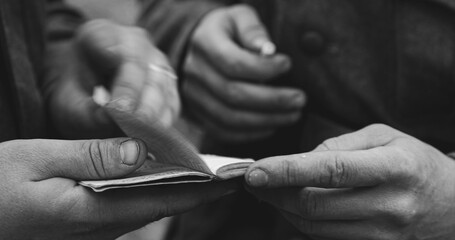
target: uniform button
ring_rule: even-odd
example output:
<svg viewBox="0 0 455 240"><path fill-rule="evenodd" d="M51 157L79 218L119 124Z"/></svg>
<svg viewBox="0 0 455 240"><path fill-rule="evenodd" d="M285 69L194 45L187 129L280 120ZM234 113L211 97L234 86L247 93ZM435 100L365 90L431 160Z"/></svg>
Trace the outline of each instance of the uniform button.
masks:
<svg viewBox="0 0 455 240"><path fill-rule="evenodd" d="M315 31L309 31L302 34L300 41L301 39L301 46L304 52L310 55L318 55L322 53L325 49L326 45L326 42L323 36L319 33Z"/></svg>

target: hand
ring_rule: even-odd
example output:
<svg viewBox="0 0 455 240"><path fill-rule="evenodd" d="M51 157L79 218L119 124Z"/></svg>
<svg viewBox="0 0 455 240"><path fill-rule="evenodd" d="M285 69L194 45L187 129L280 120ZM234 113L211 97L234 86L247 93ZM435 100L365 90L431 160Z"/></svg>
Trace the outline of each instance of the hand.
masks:
<svg viewBox="0 0 455 240"><path fill-rule="evenodd" d="M204 184L180 186L125 189L96 193L77 184L77 180L95 180L119 178L133 172L144 163L147 150L143 142L132 139L113 139L111 140L69 141L35 140L6 142L0 144L0 174L3 178L0 182L0 239L113 239L161 218L182 212L219 197L234 189L228 183L218 184Z"/></svg>
<svg viewBox="0 0 455 240"><path fill-rule="evenodd" d="M455 239L455 162L434 148L412 137L386 126L380 125L373 125L357 132L328 140L312 152L299 155L276 157L257 162L250 167L247 174L247 181L253 194L277 207L290 222L303 232L317 239L403 239Z"/></svg>
<svg viewBox="0 0 455 240"><path fill-rule="evenodd" d="M105 20L94 20L80 27L75 38L71 41L63 41L50 44L47 50L47 72L44 89L54 124L64 137L77 138L103 138L117 136L121 133L105 110L93 100L92 96L95 86L103 85L109 90L110 100L121 98L128 98L135 104L138 117L144 117L146 122L160 121L166 126L170 126L178 115L180 106L175 77L164 55L153 47L145 31L135 27L120 26Z"/></svg>
<svg viewBox="0 0 455 240"><path fill-rule="evenodd" d="M256 12L250 7L246 5L236 5L232 7L222 8L209 13L201 22L194 32L184 64L185 79L183 83L182 96L192 114L203 126L209 134L222 140L234 142L254 140L271 135L279 128L294 123L299 119L301 110L305 103L305 95L301 90L285 87L276 87L262 84L290 70L291 62L288 56L277 54L269 56L263 56L259 53L264 45L273 46L264 27L258 18Z"/></svg>

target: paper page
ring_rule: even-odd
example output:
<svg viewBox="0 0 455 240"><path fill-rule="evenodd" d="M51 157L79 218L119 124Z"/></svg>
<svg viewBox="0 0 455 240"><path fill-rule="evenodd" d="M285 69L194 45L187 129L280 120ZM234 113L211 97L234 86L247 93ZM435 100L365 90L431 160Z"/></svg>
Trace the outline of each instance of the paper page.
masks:
<svg viewBox="0 0 455 240"><path fill-rule="evenodd" d="M80 185L92 188L94 191L99 192L110 189L117 188L124 188L144 186L171 184L188 183L205 182L210 181L215 177L210 175L179 166L168 165L150 160L147 160L142 167L133 173L125 177L125 178L109 180L91 181L80 181Z"/></svg>
<svg viewBox="0 0 455 240"><path fill-rule="evenodd" d="M139 112L135 112L125 99L119 99L110 103L104 107L109 113L113 119L127 136L137 138L143 140L146 144L150 153L160 162L173 165L186 167L199 172L210 173L210 171L205 164L200 158L195 147L188 142L181 134L174 129L165 127L157 120L151 120L146 118Z"/></svg>
<svg viewBox="0 0 455 240"><path fill-rule="evenodd" d="M240 176L244 174L248 166L255 161L251 159L241 159L237 158L227 157L212 155L201 155L202 160L204 161L212 173L218 177L222 179L227 179Z"/></svg>

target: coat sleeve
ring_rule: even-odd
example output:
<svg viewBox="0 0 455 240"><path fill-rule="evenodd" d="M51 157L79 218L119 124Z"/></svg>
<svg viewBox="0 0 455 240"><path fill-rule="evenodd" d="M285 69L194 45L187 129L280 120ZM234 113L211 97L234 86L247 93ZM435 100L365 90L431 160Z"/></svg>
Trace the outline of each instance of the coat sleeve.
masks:
<svg viewBox="0 0 455 240"><path fill-rule="evenodd" d="M204 15L215 9L232 3L235 1L223 0L142 0L142 12L139 18L139 25L145 28L150 32L154 42L161 50L167 54L171 62L171 65L179 71L181 67L182 62L188 42L193 30Z"/></svg>

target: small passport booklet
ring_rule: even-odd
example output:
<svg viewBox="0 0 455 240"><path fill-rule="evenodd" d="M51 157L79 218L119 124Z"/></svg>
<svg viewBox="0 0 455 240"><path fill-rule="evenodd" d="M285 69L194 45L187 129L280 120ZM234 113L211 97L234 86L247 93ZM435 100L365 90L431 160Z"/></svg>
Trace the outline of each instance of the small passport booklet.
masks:
<svg viewBox="0 0 455 240"><path fill-rule="evenodd" d="M149 156L143 166L131 174L120 179L89 181L81 181L79 184L90 188L97 192L100 192L111 189L158 185L192 183L226 180L243 176L248 166L255 161L251 159L242 159L209 155L199 155L197 151L180 133L173 129L166 128L157 121L153 123L146 123L139 118L137 114L133 114L128 105L120 99L109 104L105 107L114 120L127 136L135 138L141 139L146 143L149 152Z"/></svg>

